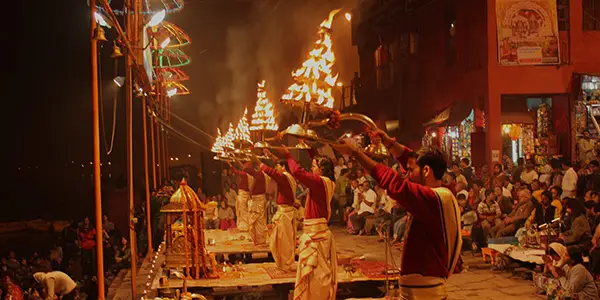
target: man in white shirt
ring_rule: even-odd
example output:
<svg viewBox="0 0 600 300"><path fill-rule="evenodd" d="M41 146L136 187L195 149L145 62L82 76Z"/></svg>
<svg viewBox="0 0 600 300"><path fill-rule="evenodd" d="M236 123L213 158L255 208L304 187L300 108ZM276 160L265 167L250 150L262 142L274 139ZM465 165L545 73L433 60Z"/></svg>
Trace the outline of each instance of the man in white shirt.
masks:
<svg viewBox="0 0 600 300"><path fill-rule="evenodd" d="M565 172L563 177L561 186L563 190L563 195L562 193L561 198L572 197L576 197L576 195L578 176L574 170L571 165L571 162L567 159L563 159L561 163L561 167Z"/></svg>
<svg viewBox="0 0 600 300"><path fill-rule="evenodd" d="M350 220L352 223L353 228L357 229L361 234L366 233L365 227L367 219L367 217L373 216L375 212L375 207L377 198L377 194L371 189L368 181L364 181L360 186L354 193L354 207L358 208L357 213L351 216Z"/></svg>
<svg viewBox="0 0 600 300"><path fill-rule="evenodd" d="M538 175L536 171L535 172L533 163L527 163L525 169L521 174L521 181L526 184L529 185L534 181L532 180L538 179Z"/></svg>
<svg viewBox="0 0 600 300"><path fill-rule="evenodd" d="M358 210L358 215L362 214L366 212L373 214L374 212L374 206L377 198L377 194L370 188L368 181L366 181L359 185L360 187L354 195L354 202L356 206L357 204Z"/></svg>
<svg viewBox="0 0 600 300"><path fill-rule="evenodd" d="M510 181L507 175L502 175L500 178L500 185L502 192L502 196L509 198L512 198L512 194L513 186L510 182Z"/></svg>

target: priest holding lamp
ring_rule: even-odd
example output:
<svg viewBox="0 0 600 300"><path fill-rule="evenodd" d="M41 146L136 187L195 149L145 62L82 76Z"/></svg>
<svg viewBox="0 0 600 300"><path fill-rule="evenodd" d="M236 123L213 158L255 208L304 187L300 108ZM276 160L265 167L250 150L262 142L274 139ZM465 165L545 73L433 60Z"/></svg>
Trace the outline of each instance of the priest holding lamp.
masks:
<svg viewBox="0 0 600 300"><path fill-rule="evenodd" d="M255 156L252 157L256 164L260 165L260 170L268 175L277 185L277 196L276 201L278 208L276 213L272 219L274 225L273 230L270 236L269 246L276 264L278 268L286 271L290 271L295 260L296 236L297 220L296 222L297 211L295 205L297 183L287 169L287 161L278 159L268 151L264 150L266 156L275 158L276 163L273 169L262 162Z"/></svg>
<svg viewBox="0 0 600 300"><path fill-rule="evenodd" d="M292 157L287 147L283 146L283 152L292 176L309 189L306 199L303 233L300 237L298 249L299 256L294 293L294 299L299 300L326 299L336 299L337 281L336 275L337 265L337 259L333 235L328 227L331 210L330 204L335 189L333 163L329 158L317 156L313 158L310 172L303 169Z"/></svg>
<svg viewBox="0 0 600 300"><path fill-rule="evenodd" d="M247 229L255 245L261 245L266 244L267 225L266 218L266 187L269 183L270 179L266 174L259 170L257 170L253 163L247 162L243 164L243 169L241 172L232 166L232 168L237 175L246 175L248 181L249 197L247 201L247 214L245 219L247 220ZM242 187L240 184L240 191Z"/></svg>
<svg viewBox="0 0 600 300"><path fill-rule="evenodd" d="M251 188L254 182L254 179L247 171L251 170L251 163L245 163L243 170L239 170L232 165L229 161L228 163L232 171L237 177L238 187L236 205L237 227L240 231L248 231L248 202L251 197Z"/></svg>
<svg viewBox="0 0 600 300"><path fill-rule="evenodd" d="M400 299L447 299L446 282L451 275L459 259L462 242L460 226L460 209L451 191L442 186L442 177L446 171L447 166L443 154L437 149L426 147L417 152L417 159L415 164L409 167L414 170L407 179L390 168L371 159L360 149L343 141L331 146L341 153L354 156L379 184L383 189L387 190L387 195L410 213L403 251L402 272L399 281ZM372 135L381 138L383 143L400 162L405 165L412 150L398 143L382 131L377 129Z"/></svg>

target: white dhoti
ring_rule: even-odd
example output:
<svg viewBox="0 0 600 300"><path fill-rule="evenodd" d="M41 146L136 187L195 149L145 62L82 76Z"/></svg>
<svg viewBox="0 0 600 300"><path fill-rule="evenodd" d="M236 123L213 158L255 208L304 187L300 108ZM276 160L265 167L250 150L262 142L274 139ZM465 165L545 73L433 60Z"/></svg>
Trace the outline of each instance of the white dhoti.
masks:
<svg viewBox="0 0 600 300"><path fill-rule="evenodd" d="M285 205L279 205L276 213L271 220L274 224L273 230L271 234L269 246L277 267L283 270L291 270L291 266L295 260L296 238L296 231L297 227L296 216L296 210L293 206Z"/></svg>
<svg viewBox="0 0 600 300"><path fill-rule="evenodd" d="M248 230L251 237L255 245L266 244L267 225L266 218L266 197L263 193L262 195L253 195L248 202Z"/></svg>
<svg viewBox="0 0 600 300"><path fill-rule="evenodd" d="M327 220L323 218L317 219L309 219L304 221L304 232L300 238L299 251L299 256L294 293L294 300L332 300L336 298L337 282L336 274L337 268L337 259L333 235L327 225Z"/></svg>
<svg viewBox="0 0 600 300"><path fill-rule="evenodd" d="M248 203L250 200L250 195L247 191L239 190L236 202L236 210L237 222L236 226L238 230L243 231L248 231Z"/></svg>
<svg viewBox="0 0 600 300"><path fill-rule="evenodd" d="M419 274L402 275L399 280L399 299L404 300L419 300L423 299L432 300L440 300L448 298L446 287L446 279L437 277L433 277L423 276Z"/></svg>

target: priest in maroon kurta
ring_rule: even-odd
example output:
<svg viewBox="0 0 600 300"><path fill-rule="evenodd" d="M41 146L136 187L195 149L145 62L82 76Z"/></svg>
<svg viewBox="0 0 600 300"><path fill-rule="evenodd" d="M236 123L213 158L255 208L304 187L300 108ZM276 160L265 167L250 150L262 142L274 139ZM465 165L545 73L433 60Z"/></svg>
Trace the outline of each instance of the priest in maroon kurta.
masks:
<svg viewBox="0 0 600 300"><path fill-rule="evenodd" d="M386 189L389 196L410 213L403 252L400 284L400 299L447 299L447 293L445 283L452 273L459 258L462 241L460 234L460 211L457 203L451 191L442 186L441 179L446 170L446 163L441 152L432 148L425 148L418 152L418 157L415 164L408 166L409 172L409 178L404 177L385 165L377 163L368 157L364 152L348 143L341 143L332 145L337 151L355 156L362 166L369 171L382 188ZM383 132L377 131L384 143L402 164L407 162L411 150L397 143Z"/></svg>
<svg viewBox="0 0 600 300"><path fill-rule="evenodd" d="M276 201L278 208L272 219L274 225L269 242L269 246L277 267L283 270L290 271L295 260L297 220L297 212L295 206L296 181L290 173L286 171L287 160L279 160L273 168L261 163L259 168L277 183L277 196Z"/></svg>
<svg viewBox="0 0 600 300"><path fill-rule="evenodd" d="M248 203L248 231L255 245L261 245L266 244L267 227L266 206L266 189L269 179L266 174L253 167L243 170L253 177L254 181L250 188L251 197Z"/></svg>
<svg viewBox="0 0 600 300"><path fill-rule="evenodd" d="M310 190L306 198L303 232L299 240L298 252L299 256L294 293L294 300L332 300L336 298L337 282L336 276L337 266L337 260L333 235L327 226L331 211L330 205L335 187L333 168L333 163L328 157L315 157L312 162L311 172L304 170L291 156L285 148L285 155L291 174L301 183Z"/></svg>
<svg viewBox="0 0 600 300"><path fill-rule="evenodd" d="M236 225L239 231L248 231L248 202L251 198L250 187L255 179L245 171L241 171L236 168L230 164L231 169L236 176L238 184L238 194L236 204L236 213L237 221ZM244 166L244 170L251 170L251 164L247 162Z"/></svg>

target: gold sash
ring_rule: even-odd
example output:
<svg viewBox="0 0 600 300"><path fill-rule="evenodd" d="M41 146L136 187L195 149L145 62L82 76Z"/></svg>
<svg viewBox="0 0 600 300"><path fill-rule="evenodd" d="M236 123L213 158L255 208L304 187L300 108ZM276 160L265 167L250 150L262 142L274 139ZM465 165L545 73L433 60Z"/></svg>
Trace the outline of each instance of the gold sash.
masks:
<svg viewBox="0 0 600 300"><path fill-rule="evenodd" d="M331 215L331 200L332 200L335 189L335 184L332 180L327 177L321 176L322 179L325 187L326 196L327 212L327 220L329 220Z"/></svg>
<svg viewBox="0 0 600 300"><path fill-rule="evenodd" d="M452 274L460 256L460 251L462 247L461 225L460 224L461 220L460 209L456 200L451 191L444 187L433 188L440 201L441 215L443 219L442 222L444 233L445 244L448 252L448 265L446 266L448 269L448 276L449 278Z"/></svg>

